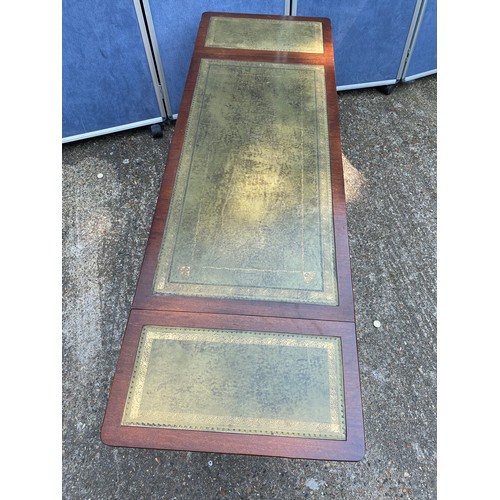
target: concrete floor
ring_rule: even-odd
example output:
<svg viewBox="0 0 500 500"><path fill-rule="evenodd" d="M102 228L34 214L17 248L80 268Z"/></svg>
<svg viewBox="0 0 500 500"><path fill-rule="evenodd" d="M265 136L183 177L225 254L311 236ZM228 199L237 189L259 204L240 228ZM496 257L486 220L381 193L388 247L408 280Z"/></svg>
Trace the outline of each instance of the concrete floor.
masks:
<svg viewBox="0 0 500 500"><path fill-rule="evenodd" d="M373 88L339 93L340 116L347 193L349 229L367 453L364 460L357 463L299 460L202 453L113 448L101 444L99 434L127 316L130 308L174 126L166 127L163 138L153 139L148 127L63 145L63 474L62 495L64 499L258 499L334 498L339 499L399 498L436 499L436 75L397 87L391 95L385 95ZM372 326L375 319L381 322L380 329Z"/></svg>

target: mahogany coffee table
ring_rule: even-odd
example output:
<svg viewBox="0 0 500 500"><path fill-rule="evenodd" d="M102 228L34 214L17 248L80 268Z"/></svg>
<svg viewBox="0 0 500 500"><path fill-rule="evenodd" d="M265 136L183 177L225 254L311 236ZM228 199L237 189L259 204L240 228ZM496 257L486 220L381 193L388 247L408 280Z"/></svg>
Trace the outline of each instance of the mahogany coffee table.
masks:
<svg viewBox="0 0 500 500"><path fill-rule="evenodd" d="M101 434L105 445L336 460L361 460L364 455L364 435L349 254L338 111L330 20L315 18L205 13L202 17L147 246L112 385Z"/></svg>

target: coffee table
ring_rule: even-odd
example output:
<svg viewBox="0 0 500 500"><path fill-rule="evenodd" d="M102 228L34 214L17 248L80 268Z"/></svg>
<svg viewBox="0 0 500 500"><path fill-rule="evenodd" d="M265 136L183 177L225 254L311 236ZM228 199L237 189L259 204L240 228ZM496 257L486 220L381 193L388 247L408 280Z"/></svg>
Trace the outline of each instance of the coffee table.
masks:
<svg viewBox="0 0 500 500"><path fill-rule="evenodd" d="M210 12L203 14L140 274L119 357L101 433L105 445L336 460L361 460L364 455L364 438L337 101L330 20L322 18L247 15Z"/></svg>

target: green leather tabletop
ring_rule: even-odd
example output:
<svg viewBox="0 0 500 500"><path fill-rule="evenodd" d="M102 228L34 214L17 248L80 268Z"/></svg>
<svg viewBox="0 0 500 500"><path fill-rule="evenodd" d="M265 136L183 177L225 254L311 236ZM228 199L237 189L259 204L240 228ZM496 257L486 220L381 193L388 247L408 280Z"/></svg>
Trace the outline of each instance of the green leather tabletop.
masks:
<svg viewBox="0 0 500 500"><path fill-rule="evenodd" d="M270 19L219 17L214 16L210 20L205 45L207 47L227 48L253 50L281 51L309 53L323 53L323 36L321 23L312 21L299 21L291 22L282 20Z"/></svg>
<svg viewBox="0 0 500 500"><path fill-rule="evenodd" d="M319 65L273 63L202 59L196 84L154 281L154 294L264 300L336 305L338 300L334 246L329 151L324 68Z"/></svg>
<svg viewBox="0 0 500 500"><path fill-rule="evenodd" d="M122 421L123 425L133 426L275 435L345 440L344 400L340 338L334 337L170 327L147 326L143 329Z"/></svg>

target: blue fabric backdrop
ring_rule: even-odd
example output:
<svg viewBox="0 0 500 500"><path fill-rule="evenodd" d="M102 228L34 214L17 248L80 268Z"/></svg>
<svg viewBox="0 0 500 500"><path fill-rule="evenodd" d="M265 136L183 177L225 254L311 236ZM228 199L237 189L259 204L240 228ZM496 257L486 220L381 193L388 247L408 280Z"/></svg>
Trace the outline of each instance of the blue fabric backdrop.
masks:
<svg viewBox="0 0 500 500"><path fill-rule="evenodd" d="M113 0L109 2L98 0L63 0L62 9L62 101L62 124L63 138L155 118L161 116L134 6L133 0Z"/></svg>
<svg viewBox="0 0 500 500"><path fill-rule="evenodd" d="M396 80L410 28L412 18L416 4L415 0L297 0L297 15L327 17L331 19L335 58L337 86L353 85L391 80Z"/></svg>

